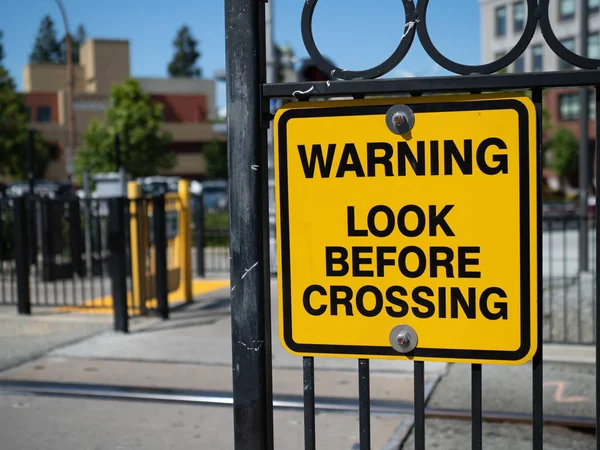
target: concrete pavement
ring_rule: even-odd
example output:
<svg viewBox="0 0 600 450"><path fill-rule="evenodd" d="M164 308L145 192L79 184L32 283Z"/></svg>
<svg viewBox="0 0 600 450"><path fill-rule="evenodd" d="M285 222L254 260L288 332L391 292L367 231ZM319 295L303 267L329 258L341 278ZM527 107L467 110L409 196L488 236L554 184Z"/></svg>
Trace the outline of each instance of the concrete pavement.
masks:
<svg viewBox="0 0 600 450"><path fill-rule="evenodd" d="M110 331L110 318L85 316L90 322L78 319L90 337L50 351L43 357L0 373L0 380L20 380L204 390L231 392L230 300L228 288L204 296L192 305L174 312L168 322L153 318L136 320L129 336ZM232 449L232 412L229 406L186 405L64 398L54 398L0 395L0 441L7 450L28 448L69 449L189 448ZM560 348L554 348L551 362L545 362L545 414L594 415L594 365L560 361ZM483 410L525 412L531 411L531 366L483 366ZM461 364L426 363L428 407L470 409L470 366ZM371 392L373 400L390 400L411 403L413 396L412 362L372 360L371 365ZM315 388L317 397L358 398L357 360L353 359L334 359L316 358L315 363ZM358 414L327 413L317 415L317 449L353 449L358 441ZM273 323L273 383L275 395L303 396L302 359L287 353L279 343L276 319ZM372 448L391 450L390 443L406 441L403 448L414 448L411 431L412 415L383 416L372 414ZM470 448L470 421L426 420L427 448L452 449ZM531 427L499 424L484 424L484 444L486 448L530 448ZM275 410L276 449L303 449L303 412ZM550 449L593 448L594 437L578 432L548 427L545 435ZM93 324L106 327L99 334L91 329ZM273 282L273 319L277 312Z"/></svg>
<svg viewBox="0 0 600 450"><path fill-rule="evenodd" d="M49 308L39 308L34 316L19 316L16 312L16 306L0 306L0 371L16 365L42 356L53 349L84 339L98 333L108 330L112 327L112 316L69 315L55 313Z"/></svg>

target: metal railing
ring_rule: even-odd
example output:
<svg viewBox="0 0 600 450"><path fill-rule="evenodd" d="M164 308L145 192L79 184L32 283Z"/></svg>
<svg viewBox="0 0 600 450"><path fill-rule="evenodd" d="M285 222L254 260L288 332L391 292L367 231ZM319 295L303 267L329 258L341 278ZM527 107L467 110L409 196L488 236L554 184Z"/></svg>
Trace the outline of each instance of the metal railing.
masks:
<svg viewBox="0 0 600 450"><path fill-rule="evenodd" d="M405 11L404 33L400 43L390 58L373 68L357 71L336 67L322 55L315 43L312 27L313 16L318 0L304 1L301 26L305 48L316 66L326 77L338 80L266 84L265 33L265 2L251 2L247 0L226 0L226 36L228 136L228 160L231 177L230 195L231 215L231 280L233 287L243 278L243 289L232 289L232 334L235 449L272 449L274 445L273 433L271 337L271 320L268 282L269 258L266 242L268 217L267 195L267 131L270 119L266 105L275 99L306 100L328 98L403 95L418 96L426 94L499 92L504 90L529 92L535 107L538 148L530 149L537 154L538 191L537 218L538 265L537 340L540 344L544 339L543 307L546 303L542 268L550 248L556 251L554 225L548 232L548 249L543 246L541 191L542 131L543 89L562 87L594 87L597 94L600 88L600 60L579 56L565 47L556 36L550 23L549 0L527 0L527 15L522 35L517 44L497 61L481 65L460 64L444 56L432 42L426 19L429 0L402 1ZM539 26L547 44L561 59L583 70L544 73L494 74L514 63L528 48ZM417 33L424 50L435 62L457 76L375 80L398 66L410 49ZM544 447L543 378L543 346L539 345L532 361L532 437L534 450ZM304 357L304 447L311 450L316 448L315 432L314 361L312 357ZM416 450L425 449L425 382L424 361L414 361L414 438ZM371 449L370 432L369 361L361 359L358 363L360 400L359 409L360 450ZM471 397L472 449L482 449L482 365L471 364ZM568 247L561 258L561 278L570 279ZM600 383L596 380L596 428L598 424L600 406ZM596 210L595 233L600 227L600 216ZM562 321L549 306L554 323ZM600 157L595 157L596 173L600 173ZM568 245L569 232L558 234ZM596 94L596 110L600 110L600 96ZM596 119L596 136L600 135L600 122ZM600 190L596 189L596 204L600 204ZM598 243L596 239L594 259L598 260ZM589 286L594 285L598 286L598 277L594 277ZM555 335L555 327L549 326L550 337ZM592 306L596 320L599 308ZM587 159L583 158L583 171L587 166ZM580 192L585 193L588 186L582 186ZM598 304L593 295L591 305ZM600 357L596 356L596 372ZM587 116L582 113L584 125Z"/></svg>
<svg viewBox="0 0 600 450"><path fill-rule="evenodd" d="M110 295L110 278L108 270L107 228L108 212L108 203L102 200L90 199L81 200L75 197L67 199L54 199L38 197L6 198L0 208L3 231L3 237L0 252L0 304L18 304L17 253L17 243L21 238L25 239L28 268L27 273L30 305L38 307L56 307L63 310L75 307L84 309L112 307ZM23 220L28 224L24 229L15 229L16 205L22 201L25 207Z"/></svg>
<svg viewBox="0 0 600 450"><path fill-rule="evenodd" d="M543 331L544 343L587 344L596 344L596 281L595 270L596 236L594 220L587 217L573 216L563 217L543 217L543 253ZM579 249L581 221L587 222L589 249L587 270L582 270Z"/></svg>
<svg viewBox="0 0 600 450"><path fill-rule="evenodd" d="M210 276L228 276L230 268L230 263L229 240L230 236L229 229L229 210L226 208L207 208L204 204L204 199L202 195L195 195L192 200L193 210L193 233L194 255L192 259L194 267L194 273L201 277Z"/></svg>

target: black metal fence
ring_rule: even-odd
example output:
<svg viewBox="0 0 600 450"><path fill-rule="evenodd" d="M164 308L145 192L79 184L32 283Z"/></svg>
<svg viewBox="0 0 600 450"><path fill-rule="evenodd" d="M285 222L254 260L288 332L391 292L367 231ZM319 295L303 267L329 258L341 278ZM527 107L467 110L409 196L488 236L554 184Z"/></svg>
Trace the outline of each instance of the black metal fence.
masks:
<svg viewBox="0 0 600 450"><path fill-rule="evenodd" d="M595 220L577 215L562 217L544 217L543 222L543 303L543 332L544 342L551 343L578 344L596 344L596 338L596 243ZM587 236L589 252L587 256L587 267L583 267L579 248L581 222L587 222Z"/></svg>
<svg viewBox="0 0 600 450"><path fill-rule="evenodd" d="M114 251L124 251L123 265L119 270L125 277L116 281L124 283L124 298L128 316L151 314L168 315L167 299L162 295L167 288L167 293L181 290L181 246L186 244L181 240L175 245L175 237L179 235L181 199L176 195L168 194L136 199L123 199L122 212L116 212L116 199L80 198L76 196L57 198L34 196L0 198L0 305L16 305L25 298L28 307L50 307L65 311L93 309L114 309ZM228 211L219 209L203 209L201 197L193 200L193 234L196 248L202 248L192 260L196 265L195 274L202 276L223 276L229 269L229 252ZM122 227L111 234L111 216L122 214Z"/></svg>
<svg viewBox="0 0 600 450"><path fill-rule="evenodd" d="M0 304L18 304L17 290L18 278L16 260L17 242L23 238L27 247L26 258L28 269L29 302L33 306L69 307L86 308L112 307L108 261L107 234L108 202L103 200L81 199L74 197L63 199L54 199L42 197L3 198L0 208L2 223L2 243L0 247L0 289L2 293ZM24 217L16 217L16 206L22 200L25 206ZM16 228L14 223L21 220L28 225L24 229Z"/></svg>
<svg viewBox="0 0 600 450"><path fill-rule="evenodd" d="M266 199L267 173L267 131L270 124L268 106L271 99L316 100L329 98L404 95L416 96L447 93L476 93L520 90L530 92L536 114L538 147L530 150L537 155L538 195L542 192L541 182L543 90L549 88L582 87L582 105L587 105L588 87L593 87L597 94L600 88L600 60L578 55L565 47L557 37L550 22L549 0L526 0L527 14L522 35L516 45L496 61L481 65L460 64L444 56L432 42L426 19L429 0L402 1L405 11L404 30L400 44L389 58L374 68L357 71L335 66L318 49L313 35L312 20L318 0L305 0L300 22L305 47L316 67L324 76L324 80L293 83L266 83L265 3L246 0L226 0L226 37L228 138L228 160L232 183L230 191L231 217L231 283L244 279L243 289L232 290L232 331L234 418L234 443L236 449L273 449L271 323L269 286L265 276L269 269L267 238L268 208ZM538 271L539 275L537 297L538 343L544 340L544 304L559 304L555 296L547 296L544 289L543 264L551 248L557 251L561 244L569 249L569 222L548 224L545 248L540 194L537 211ZM524 54L539 27L545 41L555 54L571 65L585 70L540 73L494 74L506 68ZM436 63L457 76L375 80L397 67L410 49L417 34L422 47ZM544 380L543 346L539 345L531 363L532 403L532 441L534 450L544 448L543 384ZM471 364L471 443L473 450L483 447L482 369L481 364ZM369 361L361 359L358 363L360 450L371 449L370 429ZM414 440L416 450L425 449L425 382L424 361L414 361ZM315 450L315 410L313 357L304 357L304 447ZM562 284L571 279L568 252L563 252L561 269ZM600 416L600 382L596 380L596 430ZM595 173L600 173L600 152L596 141ZM587 107L581 107L581 123L588 127ZM568 293L563 293L562 311L571 307ZM588 1L580 1L582 17L587 18ZM596 210L594 223L596 234L600 228L600 214ZM592 315L598 316L597 299L592 296ZM589 160L582 156L581 172L588 170ZM553 324L565 320L554 316L553 306L550 310ZM596 373L600 360L599 346L596 342ZM582 204L587 190L587 185L580 188ZM599 282L597 275L590 282L590 289ZM600 122L596 119L596 136L600 136ZM596 189L596 204L600 204L600 189ZM554 326L547 325L551 337L555 335ZM596 95L596 111L600 109L600 97ZM554 259L549 259L548 271L551 264L555 270ZM599 257L596 239L595 260ZM584 283L580 280L577 285L580 290Z"/></svg>
<svg viewBox="0 0 600 450"><path fill-rule="evenodd" d="M193 232L193 240L194 246L192 259L194 267L194 273L201 277L208 276L228 276L230 268L229 234L229 210L225 208L206 207L203 195L196 195L192 197L193 218L192 222Z"/></svg>

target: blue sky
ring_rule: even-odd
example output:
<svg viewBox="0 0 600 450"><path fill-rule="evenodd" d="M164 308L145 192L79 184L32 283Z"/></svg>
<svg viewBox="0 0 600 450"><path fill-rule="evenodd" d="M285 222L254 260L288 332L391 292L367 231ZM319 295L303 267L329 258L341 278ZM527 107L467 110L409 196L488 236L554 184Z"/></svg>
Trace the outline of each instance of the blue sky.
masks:
<svg viewBox="0 0 600 450"><path fill-rule="evenodd" d="M212 78L216 71L225 67L224 0L63 0L73 32L79 23L85 26L88 37L122 39L130 40L132 76L166 77L166 67L173 53L172 42L178 28L186 23L200 42L199 49L202 55L199 62L205 77ZM324 54L339 66L349 69L362 69L376 65L387 58L396 47L403 32L404 14L401 0L320 0L315 12L314 29L316 43ZM480 39L479 8L477 0L431 0L427 19L433 42L445 55L459 62L471 64L480 63ZM0 28L4 33L5 64L20 88L22 67L26 64L42 17L48 13L54 21L58 35L62 36L64 31L58 8L54 0L0 0ZM281 45L290 45L300 59L307 56L301 37L300 20L304 0L274 0L274 33L276 42ZM443 73L425 53L416 38L412 49L397 69L388 76L431 75ZM217 101L219 108L225 104L225 87L219 82Z"/></svg>

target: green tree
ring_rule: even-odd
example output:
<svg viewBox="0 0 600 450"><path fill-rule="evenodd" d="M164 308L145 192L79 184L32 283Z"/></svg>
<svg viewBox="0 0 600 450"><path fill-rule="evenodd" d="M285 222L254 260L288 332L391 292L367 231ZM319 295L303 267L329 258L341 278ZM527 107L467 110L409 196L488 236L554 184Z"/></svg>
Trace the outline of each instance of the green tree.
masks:
<svg viewBox="0 0 600 450"><path fill-rule="evenodd" d="M75 33L72 37L72 62L76 64L80 62L80 49L87 37L86 32L84 26L80 24L77 28ZM66 36L60 41L60 63L65 64L67 61Z"/></svg>
<svg viewBox="0 0 600 450"><path fill-rule="evenodd" d="M574 134L568 129L564 127L560 127L555 132L550 142L550 147L552 151L551 167L560 178L562 185L566 179L573 183L578 173L578 158L579 144Z"/></svg>
<svg viewBox="0 0 600 450"><path fill-rule="evenodd" d="M161 130L162 120L162 105L151 102L150 97L143 92L138 82L130 78L122 83L112 87L109 100L110 106L105 115L105 121L92 120L86 132L82 146L76 153L74 167L76 177L80 182L85 169L93 174L116 170L116 158L114 146L115 138L118 133L121 143L121 158L124 169L134 177L157 175L160 170L174 168L175 154L167 150L173 138L170 134Z"/></svg>
<svg viewBox="0 0 600 450"><path fill-rule="evenodd" d="M171 61L168 66L169 75L173 77L185 77L190 78L197 77L201 77L201 69L196 66L197 59L201 56L197 49L198 41L194 39L188 26L182 26L179 30L173 44L175 52Z"/></svg>
<svg viewBox="0 0 600 450"><path fill-rule="evenodd" d="M0 65L0 175L24 180L27 176L28 132L30 117L22 95L16 91L16 87L14 81L4 67ZM45 144L38 132L34 132L35 160L35 177L42 178L48 161L48 152Z"/></svg>
<svg viewBox="0 0 600 450"><path fill-rule="evenodd" d="M228 172L227 147L225 142L213 141L204 146L203 152L206 162L206 173L208 178L228 178Z"/></svg>
<svg viewBox="0 0 600 450"><path fill-rule="evenodd" d="M30 63L61 63L61 47L57 39L54 23L50 17L51 16L45 16L42 20L35 41L32 51L29 57Z"/></svg>

